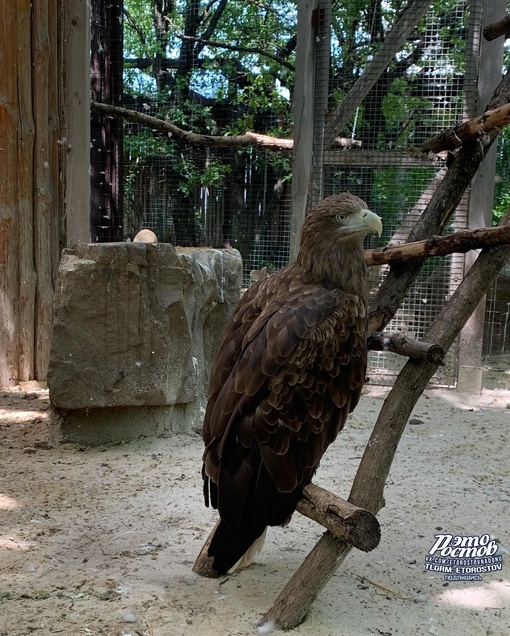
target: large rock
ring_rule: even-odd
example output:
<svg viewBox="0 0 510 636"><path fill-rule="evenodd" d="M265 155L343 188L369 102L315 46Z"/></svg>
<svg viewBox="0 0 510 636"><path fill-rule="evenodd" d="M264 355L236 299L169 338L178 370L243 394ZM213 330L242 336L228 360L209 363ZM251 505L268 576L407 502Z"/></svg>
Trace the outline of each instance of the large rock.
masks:
<svg viewBox="0 0 510 636"><path fill-rule="evenodd" d="M51 401L63 417L58 418L61 438L85 442L92 435L91 442L118 441L142 434L162 434L178 429L191 427L205 406L210 371L226 322L239 298L242 270L241 260L238 251L194 248L176 248L170 244L117 243L113 244L81 244L64 252L56 285L54 326L48 378ZM165 411L172 420L165 429ZM137 411L131 407L143 407L143 413ZM126 426L122 427L123 413Z"/></svg>

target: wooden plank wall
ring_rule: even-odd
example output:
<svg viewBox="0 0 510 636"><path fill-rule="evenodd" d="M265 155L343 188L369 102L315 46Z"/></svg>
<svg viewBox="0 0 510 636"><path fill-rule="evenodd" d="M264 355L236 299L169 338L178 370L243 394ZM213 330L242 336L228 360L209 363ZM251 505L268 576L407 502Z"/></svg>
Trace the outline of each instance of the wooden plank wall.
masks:
<svg viewBox="0 0 510 636"><path fill-rule="evenodd" d="M10 386L33 379L44 381L48 364L52 318L53 286L62 248L66 242L66 222L62 204L61 119L60 115L62 56L59 13L66 4L59 0L19 0L4 4L0 17L0 55L7 72L2 74L0 89L0 158L3 172L0 182L0 386ZM83 64L87 66L88 42L83 50ZM84 177L88 180L88 163Z"/></svg>

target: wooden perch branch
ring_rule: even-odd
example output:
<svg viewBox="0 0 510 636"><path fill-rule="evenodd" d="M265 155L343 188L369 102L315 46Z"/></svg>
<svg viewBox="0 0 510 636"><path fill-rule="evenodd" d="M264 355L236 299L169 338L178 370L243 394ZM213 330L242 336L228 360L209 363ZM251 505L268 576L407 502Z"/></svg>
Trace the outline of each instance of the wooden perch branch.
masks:
<svg viewBox="0 0 510 636"><path fill-rule="evenodd" d="M380 540L380 528L378 520L373 514L346 501L326 490L314 484L310 484L304 489L303 497L299 502L296 509L305 516L316 521L322 525L338 538L342 539L354 547L366 552L370 551L376 548Z"/></svg>
<svg viewBox="0 0 510 636"><path fill-rule="evenodd" d="M403 333L398 333L390 334L383 332L379 332L370 335L368 339L368 349L376 351L388 351L411 358L415 360L424 360L438 365L442 365L445 354L444 349L436 344L432 344L414 339Z"/></svg>
<svg viewBox="0 0 510 636"><path fill-rule="evenodd" d="M210 533L194 563L192 570L199 575L208 578L219 578L219 574L213 567L213 563L214 559L208 555L209 547L215 532L220 522L219 520L218 520Z"/></svg>
<svg viewBox="0 0 510 636"><path fill-rule="evenodd" d="M91 106L93 110L114 117L122 117L128 120L137 122L155 130L165 133L175 141L192 145L215 147L262 147L271 151L293 150L293 140L272 137L267 135L249 132L242 135L222 136L205 135L186 131L165 120L132 110L121 107L93 102Z"/></svg>
<svg viewBox="0 0 510 636"><path fill-rule="evenodd" d="M365 261L369 266L386 264L399 263L436 256L444 256L455 252L464 253L470 250L510 243L510 227L481 228L474 230L462 230L446 236L433 236L425 240L390 246L365 251Z"/></svg>
<svg viewBox="0 0 510 636"><path fill-rule="evenodd" d="M409 360L404 367L384 403L361 461L349 497L349 501L375 514L384 506L384 489L400 438L414 406L438 367L436 363ZM315 599L351 550L351 546L327 531L313 549L281 592L272 607L261 619L262 624L272 622L280 629L293 629L305 619ZM448 303L425 335L426 340L437 342L446 352L486 291L510 256L510 246L506 245L484 249ZM504 223L510 223L510 213L506 214Z"/></svg>
<svg viewBox="0 0 510 636"><path fill-rule="evenodd" d="M494 40L502 36L505 36L510 33L510 15L507 15L499 20L491 24L486 26L483 31L484 38L488 41Z"/></svg>
<svg viewBox="0 0 510 636"><path fill-rule="evenodd" d="M446 150L453 150L459 147L467 140L473 140L495 132L498 133L506 126L510 123L510 104L506 104L498 108L486 111L483 115L446 130L426 141L423 145L423 151L436 153Z"/></svg>
<svg viewBox="0 0 510 636"><path fill-rule="evenodd" d="M379 543L381 534L379 523L375 515L352 504L324 489L313 484L309 484L304 490L303 495L296 508L298 512L322 525L336 537L345 541L350 545L366 552L375 549ZM208 554L208 549L219 522L214 527L199 553L192 570L202 576L210 578L217 578L218 574L213 567L213 559Z"/></svg>
<svg viewBox="0 0 510 636"><path fill-rule="evenodd" d="M424 212L414 226L409 238L410 241L424 240L435 234L441 234L449 218L456 208L482 161L497 136L497 132L492 132L482 140L468 141L460 148L442 181L435 190ZM404 265L399 264L393 265L379 288L371 307L368 332L382 331L395 314L420 270L421 266L420 261L410 261ZM507 72L493 94L488 110L494 110L510 102L510 73Z"/></svg>

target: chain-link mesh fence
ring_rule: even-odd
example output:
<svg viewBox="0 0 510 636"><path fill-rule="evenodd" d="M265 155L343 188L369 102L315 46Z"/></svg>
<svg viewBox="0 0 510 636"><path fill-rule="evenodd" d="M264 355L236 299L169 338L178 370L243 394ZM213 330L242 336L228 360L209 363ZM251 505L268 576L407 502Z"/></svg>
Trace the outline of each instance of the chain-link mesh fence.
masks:
<svg viewBox="0 0 510 636"><path fill-rule="evenodd" d="M432 2L422 19L418 17L403 44L396 44L389 63L383 58L379 64L377 54L394 36L392 28L401 17L392 3L363 3L359 13L346 10L332 11L331 50L318 49L318 67L328 64L330 71L327 77L318 81L328 81L327 115L324 125L324 151L314 166L315 189L319 197L345 190L353 191L384 218L384 234L378 245L405 242L412 228L424 210L444 172L446 157L426 158L418 150L425 140L472 115L476 99L476 65L473 58L478 52L482 2L470 2L469 11L466 2L453 1ZM422 338L428 327L443 308L463 276L463 257L452 257L428 260L387 330L404 332L415 338ZM374 351L369 358L369 375L375 383L391 383L405 361L392 354ZM457 349L455 345L434 380L434 384L450 386L456 382ZM465 196L447 230L466 228L468 196ZM329 2L324 2L324 25L319 25L319 38L328 36ZM384 277L387 268L379 267L370 271L374 290ZM334 139L327 139L335 120L337 124ZM319 87L317 93L319 101L325 92ZM318 118L322 119L322 107L318 104ZM375 246L375 239L371 237L368 247ZM361 95L358 101L351 99L357 92Z"/></svg>
<svg viewBox="0 0 510 636"><path fill-rule="evenodd" d="M415 150L429 137L475 113L477 83L477 67L484 0L434 0L392 54L390 63L373 64L374 56L391 37L391 29L411 3L374 1L353 3L320 2L316 25L317 33L316 119L313 153L315 158L312 200L347 189L364 199L384 220L385 232L380 244L405 241L444 172L447 156L427 158ZM297 12L296 2L214 2L207 5L198 0L145 2L92 0L92 99L170 121L183 129L203 135L235 136L249 130L287 138L292 136L292 102ZM138 120L93 114L91 163L94 240L126 240L143 228L153 229L159 240L185 246L237 247L243 256L246 285L252 280L251 271L265 267L276 270L287 263L289 251L291 154L250 147L219 147L179 142ZM420 338L451 295L463 276L463 258L454 256L429 260L388 329ZM363 76L372 85L348 113L331 146L325 142L329 123L347 102L350 91ZM391 382L402 362L392 354L371 353L370 376L376 382ZM442 386L455 384L457 352L455 346L434 381ZM501 336L507 314L489 304L489 317L499 321L486 338L491 347ZM447 230L466 228L469 202L466 196ZM384 267L371 269L374 289L386 273ZM502 181L507 179L506 166L499 171Z"/></svg>

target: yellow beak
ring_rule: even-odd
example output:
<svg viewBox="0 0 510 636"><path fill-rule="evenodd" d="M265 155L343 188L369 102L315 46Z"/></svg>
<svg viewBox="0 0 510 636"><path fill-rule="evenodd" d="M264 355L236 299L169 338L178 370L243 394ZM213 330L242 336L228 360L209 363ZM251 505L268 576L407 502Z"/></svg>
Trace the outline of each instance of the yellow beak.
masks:
<svg viewBox="0 0 510 636"><path fill-rule="evenodd" d="M367 232L374 231L381 237L383 227L381 218L373 212L367 209L362 209L358 214L352 216L349 223L343 228L355 232L359 232L363 231Z"/></svg>

